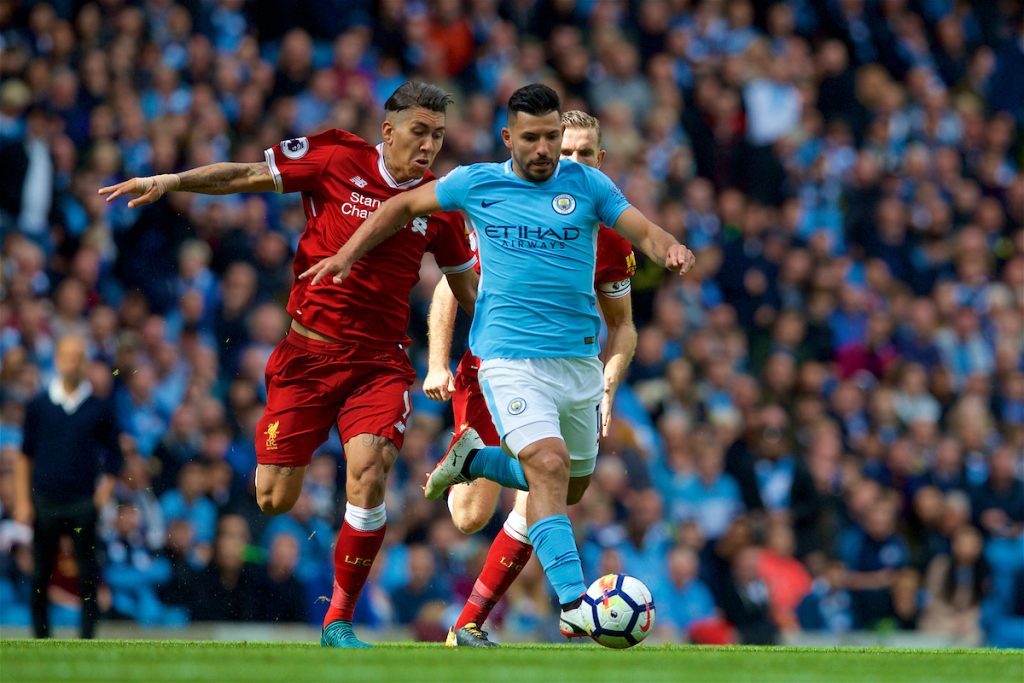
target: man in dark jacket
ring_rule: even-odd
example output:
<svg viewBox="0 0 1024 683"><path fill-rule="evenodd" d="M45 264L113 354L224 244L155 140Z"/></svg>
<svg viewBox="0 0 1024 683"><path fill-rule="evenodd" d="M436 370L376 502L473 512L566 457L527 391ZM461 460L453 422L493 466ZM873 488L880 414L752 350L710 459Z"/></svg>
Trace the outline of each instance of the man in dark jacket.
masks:
<svg viewBox="0 0 1024 683"><path fill-rule="evenodd" d="M23 456L19 459L16 471L17 500L15 518L34 527L34 572L32 598L32 614L36 637L49 637L47 588L61 535L69 535L73 541L79 569L79 587L82 603L81 635L84 639L93 637L98 614L96 589L99 573L96 551L97 510L110 498L122 461L114 412L109 402L92 394L92 386L86 379L86 342L82 337L66 336L59 341L55 356L56 377L27 407L24 427Z"/></svg>

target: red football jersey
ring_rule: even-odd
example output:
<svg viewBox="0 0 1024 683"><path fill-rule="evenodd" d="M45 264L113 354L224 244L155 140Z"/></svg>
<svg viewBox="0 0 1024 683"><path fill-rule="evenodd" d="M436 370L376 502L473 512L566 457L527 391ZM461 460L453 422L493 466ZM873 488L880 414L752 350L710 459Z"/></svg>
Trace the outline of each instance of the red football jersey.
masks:
<svg viewBox="0 0 1024 683"><path fill-rule="evenodd" d="M422 255L430 250L444 273L460 272L476 265L476 257L469 248L463 218L458 213L444 212L413 220L406 228L377 246L354 265L348 278L339 285L326 281L311 289L308 280L298 280L297 276L319 261L334 254L383 201L435 177L429 172L422 178L398 184L384 165L381 145L374 147L356 135L334 128L316 135L284 141L264 152L278 192L301 192L307 223L297 248L293 268L296 276L287 305L288 314L308 328L331 338L356 340L372 344L407 344L411 289L418 281Z"/></svg>

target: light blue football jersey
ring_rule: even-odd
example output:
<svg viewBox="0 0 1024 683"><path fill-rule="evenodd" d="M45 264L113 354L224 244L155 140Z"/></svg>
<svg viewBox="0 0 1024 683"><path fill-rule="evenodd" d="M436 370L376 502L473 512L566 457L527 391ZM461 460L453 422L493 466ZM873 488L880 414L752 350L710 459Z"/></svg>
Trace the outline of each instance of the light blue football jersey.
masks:
<svg viewBox="0 0 1024 683"><path fill-rule="evenodd" d="M478 298L470 333L470 349L482 359L514 358L588 357L598 355L600 322L594 290L595 259L599 224L613 225L629 205L619 189L601 171L564 159L546 182L529 182L514 173L511 160L504 163L483 163L457 167L437 182L436 195L443 210L462 210L476 234L481 268Z"/></svg>

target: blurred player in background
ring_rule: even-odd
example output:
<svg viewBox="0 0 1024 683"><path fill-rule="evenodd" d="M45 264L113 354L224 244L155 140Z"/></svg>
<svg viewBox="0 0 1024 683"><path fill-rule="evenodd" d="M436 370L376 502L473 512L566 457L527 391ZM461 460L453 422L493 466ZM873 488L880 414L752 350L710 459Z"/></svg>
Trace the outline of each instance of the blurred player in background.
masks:
<svg viewBox="0 0 1024 683"><path fill-rule="evenodd" d="M97 520L99 512L113 495L117 475L124 461L118 437L116 415L110 399L97 397L88 378L87 341L72 333L58 340L54 359L55 375L45 389L26 408L22 455L14 461L14 519L33 528L33 569L31 603L34 632L37 639L50 637L49 587L62 536L68 536L74 545L78 587L82 602L80 633L83 638L93 638L99 614L97 597L100 569L97 559Z"/></svg>
<svg viewBox="0 0 1024 683"><path fill-rule="evenodd" d="M629 280L635 269L635 259L630 242L606 226L601 226L598 237L594 284L600 309L608 329L604 368L604 394L602 400L602 436L607 434L613 400L635 350L637 335L633 322ZM478 379L479 359L468 349L460 361L455 377L451 375L449 359L457 302L443 279L435 289L429 320L430 367L422 388L429 398L441 401L452 399L456 429L475 428L486 446L500 446L500 438L495 428ZM521 572L532 553L526 521L527 492L518 491L514 507L492 544L481 572L463 609L448 635L447 646L494 647L482 627L489 614ZM482 477L469 483L455 485L449 490L448 503L456 528L469 535L481 531L493 514L502 486ZM599 119L580 111L562 113L563 130L561 156L599 169L606 153L601 147L601 133ZM584 491L580 486L570 490L569 504L577 503ZM589 483L588 476L581 479L581 487Z"/></svg>
<svg viewBox="0 0 1024 683"><path fill-rule="evenodd" d="M262 511L275 516L291 509L301 492L304 474L315 449L327 439L331 426L337 424L347 461L346 510L334 553L335 576L332 600L325 618L321 646L369 647L354 635L351 622L355 605L387 529L384 496L386 478L401 446L411 409L409 389L416 375L406 354L410 293L418 278L423 252L431 251L459 301L470 311L475 300L477 277L462 218L451 212L408 220L405 230L360 263L346 283L315 286L296 278L286 308L292 319L290 334L276 347L266 367L267 404L257 430L256 498ZM108 201L125 194L141 195L129 202L129 208L149 204L170 191L224 194L251 192L301 192L307 222L293 263L296 276L323 258L335 253L381 203L432 178L429 168L443 144L449 95L435 86L410 81L399 87L385 103L386 115L381 127L383 142L375 146L346 131L335 129L282 142L265 151L265 161L253 163L217 163L180 173L132 179L99 191Z"/></svg>
<svg viewBox="0 0 1024 683"><path fill-rule="evenodd" d="M527 503L528 536L561 604L560 631L567 637L588 636L594 627L581 604L586 585L566 506L569 491L582 490L595 465L601 422L603 367L597 358L600 324L594 291L595 254L599 224L611 225L659 265L685 273L695 262L692 252L630 205L615 185L598 169L559 158L562 134L558 95L546 85L532 84L515 91L509 101L509 125L501 132L512 157L508 162L459 166L439 181L429 183L384 203L337 253L301 274L313 281L345 281L356 261L412 218L442 210L463 210L475 226L482 269L477 309L470 332L470 347L482 359L478 376L504 447L517 458L531 490ZM474 429L464 429L427 479L425 496L436 500L452 485L482 477L519 488L519 478L503 448L486 446Z"/></svg>

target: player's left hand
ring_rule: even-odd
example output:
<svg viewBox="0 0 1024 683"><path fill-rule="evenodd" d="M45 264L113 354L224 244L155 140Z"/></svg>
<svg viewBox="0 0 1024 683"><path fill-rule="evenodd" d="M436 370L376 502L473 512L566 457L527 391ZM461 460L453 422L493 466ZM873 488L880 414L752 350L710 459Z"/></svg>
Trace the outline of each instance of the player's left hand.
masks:
<svg viewBox="0 0 1024 683"><path fill-rule="evenodd" d="M671 270L678 270L679 275L683 275L689 271L695 263L695 256L691 250L684 245L678 244L669 248L665 261L665 267Z"/></svg>
<svg viewBox="0 0 1024 683"><path fill-rule="evenodd" d="M612 415L612 408L615 394L617 390L618 384L613 378L605 377L603 397L601 403L601 437L606 438L609 433Z"/></svg>
<svg viewBox="0 0 1024 683"><path fill-rule="evenodd" d="M334 284L340 284L349 274L351 266L347 258L340 254L334 254L334 255L320 261L298 276L301 281L312 277L310 285L315 286L326 278L331 277Z"/></svg>

